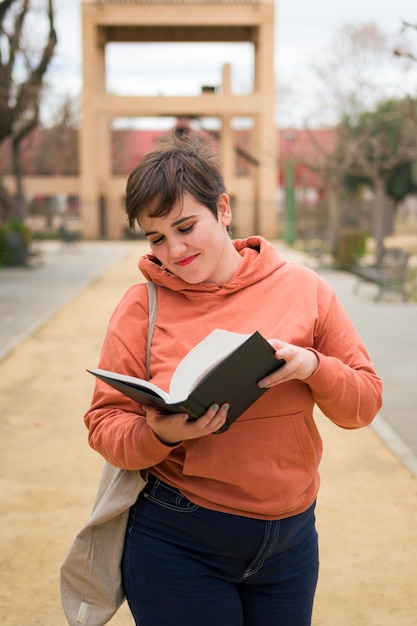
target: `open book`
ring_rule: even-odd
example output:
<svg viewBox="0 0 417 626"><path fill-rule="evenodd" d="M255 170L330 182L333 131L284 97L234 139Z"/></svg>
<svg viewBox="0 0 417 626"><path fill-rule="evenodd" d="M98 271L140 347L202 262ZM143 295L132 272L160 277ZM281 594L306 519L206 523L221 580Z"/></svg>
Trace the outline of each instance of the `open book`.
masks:
<svg viewBox="0 0 417 626"><path fill-rule="evenodd" d="M191 350L179 364L172 377L168 393L149 381L100 369L88 370L92 374L139 403L144 404L151 404L167 412L176 413L187 412L192 420L202 416L213 403L221 405L226 402L230 405L227 421L222 432L234 421L267 390L259 388L257 384L263 377L282 366L286 361L276 359L274 348L257 332L247 335L216 329Z"/></svg>

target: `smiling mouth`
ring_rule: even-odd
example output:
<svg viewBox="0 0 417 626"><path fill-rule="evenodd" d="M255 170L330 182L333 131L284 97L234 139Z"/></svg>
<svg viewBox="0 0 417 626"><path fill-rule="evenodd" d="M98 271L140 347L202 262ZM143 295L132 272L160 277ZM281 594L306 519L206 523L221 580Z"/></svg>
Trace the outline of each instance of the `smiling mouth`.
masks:
<svg viewBox="0 0 417 626"><path fill-rule="evenodd" d="M176 265L179 265L180 267L184 267L188 265L194 261L197 258L198 254L195 254L180 260L176 262Z"/></svg>

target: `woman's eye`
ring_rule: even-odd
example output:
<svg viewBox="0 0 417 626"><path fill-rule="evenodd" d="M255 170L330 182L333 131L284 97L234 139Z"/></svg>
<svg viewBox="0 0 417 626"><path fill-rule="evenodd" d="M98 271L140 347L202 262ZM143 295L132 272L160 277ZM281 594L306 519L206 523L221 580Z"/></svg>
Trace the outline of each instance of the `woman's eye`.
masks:
<svg viewBox="0 0 417 626"><path fill-rule="evenodd" d="M163 241L164 239L164 237L162 236L155 239L150 240L150 243L153 245L157 245Z"/></svg>
<svg viewBox="0 0 417 626"><path fill-rule="evenodd" d="M179 232L183 233L187 233L192 231L194 227L194 224L188 226L180 228L179 231Z"/></svg>

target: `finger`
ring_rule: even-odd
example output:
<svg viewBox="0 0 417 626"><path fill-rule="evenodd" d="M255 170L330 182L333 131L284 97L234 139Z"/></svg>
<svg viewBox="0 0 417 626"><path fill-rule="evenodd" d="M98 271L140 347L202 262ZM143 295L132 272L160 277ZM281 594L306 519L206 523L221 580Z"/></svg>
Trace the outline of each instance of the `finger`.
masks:
<svg viewBox="0 0 417 626"><path fill-rule="evenodd" d="M269 339L268 340L268 341L270 344L276 351L282 348L284 348L287 344L281 340L273 338Z"/></svg>
<svg viewBox="0 0 417 626"><path fill-rule="evenodd" d="M207 432L212 432L220 427L219 424L221 425L225 422L229 408L229 404L225 403L221 406L215 402L207 411L205 415L196 420L194 423L203 430Z"/></svg>
<svg viewBox="0 0 417 626"><path fill-rule="evenodd" d="M258 381L258 385L261 389L270 388L270 387L285 381L289 377L291 373L291 364L286 360L284 364L272 373L262 379Z"/></svg>

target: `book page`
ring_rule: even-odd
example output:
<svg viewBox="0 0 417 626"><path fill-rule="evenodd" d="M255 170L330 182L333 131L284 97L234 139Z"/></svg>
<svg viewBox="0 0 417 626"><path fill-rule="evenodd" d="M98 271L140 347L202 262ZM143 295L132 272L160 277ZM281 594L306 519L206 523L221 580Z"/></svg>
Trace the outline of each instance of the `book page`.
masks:
<svg viewBox="0 0 417 626"><path fill-rule="evenodd" d="M171 380L169 394L171 402L176 402L184 400L197 385L208 373L212 369L247 340L252 334L244 334L236 333L219 329L216 329L190 351L179 364Z"/></svg>
<svg viewBox="0 0 417 626"><path fill-rule="evenodd" d="M120 381L133 387L140 388L148 390L157 396L163 399L167 403L171 402L169 396L166 392L156 385L149 381L131 376L100 369L96 369L92 370L87 370L94 374L102 377Z"/></svg>

